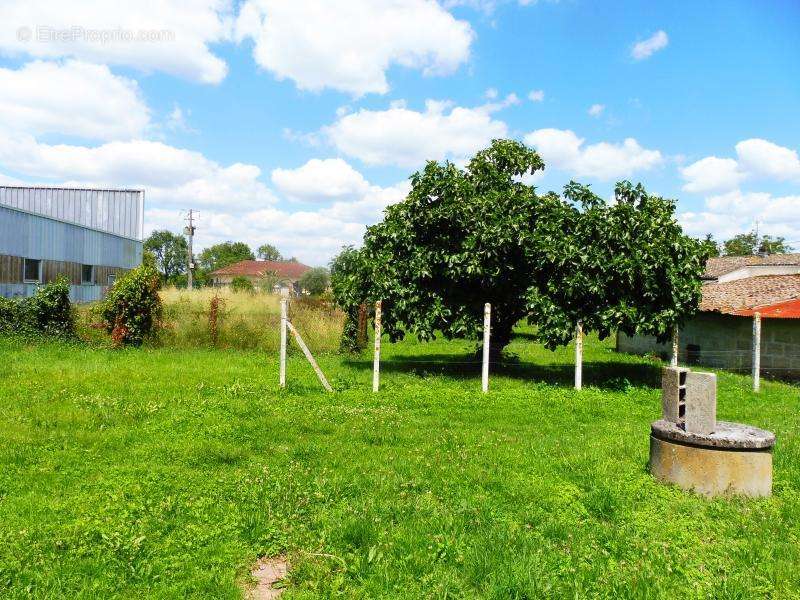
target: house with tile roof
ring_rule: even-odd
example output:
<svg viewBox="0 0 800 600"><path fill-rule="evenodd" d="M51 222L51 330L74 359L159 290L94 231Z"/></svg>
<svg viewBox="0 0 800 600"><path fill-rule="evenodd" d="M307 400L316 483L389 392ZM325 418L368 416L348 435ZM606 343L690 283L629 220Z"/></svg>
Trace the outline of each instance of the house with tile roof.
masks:
<svg viewBox="0 0 800 600"><path fill-rule="evenodd" d="M299 295L302 291L299 284L299 280L303 274L312 268L297 261L276 261L244 260L214 271L210 274L214 286L227 286L237 277L243 277L251 281L256 287L266 282L270 282L273 292L285 295Z"/></svg>
<svg viewBox="0 0 800 600"><path fill-rule="evenodd" d="M800 378L800 254L777 254L773 255L726 256L709 259L703 279L702 296L698 314L679 331L679 360L684 363L696 364L747 372L752 366L753 316L758 312L762 319L761 342L761 366L765 374L783 378ZM666 344L658 344L654 338L647 336L628 336L618 332L617 351L643 354L654 353L666 358L672 349Z"/></svg>

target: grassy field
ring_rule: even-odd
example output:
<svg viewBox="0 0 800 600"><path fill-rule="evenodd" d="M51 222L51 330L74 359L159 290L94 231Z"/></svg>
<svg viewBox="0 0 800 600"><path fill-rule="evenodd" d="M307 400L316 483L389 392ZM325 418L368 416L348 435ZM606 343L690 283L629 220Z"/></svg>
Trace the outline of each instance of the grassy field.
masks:
<svg viewBox="0 0 800 600"><path fill-rule="evenodd" d="M658 363L614 353L609 344L588 340L584 391L571 390L571 350L548 353L520 331L511 348L520 362L495 369L490 394L482 395L471 342L387 343L382 393L370 393L371 359L350 360L328 353L319 358L337 392L326 395L299 354L290 357L288 390L278 392L276 353L170 348L112 351L102 348L0 340L0 596L7 598L238 598L252 563L260 556L286 554L292 566L284 598L788 598L800 596L800 396L796 387L767 381L759 395L751 394L747 378L721 373L718 418L749 423L776 431L774 497L762 500L707 500L654 482L646 471L649 423L659 416Z"/></svg>

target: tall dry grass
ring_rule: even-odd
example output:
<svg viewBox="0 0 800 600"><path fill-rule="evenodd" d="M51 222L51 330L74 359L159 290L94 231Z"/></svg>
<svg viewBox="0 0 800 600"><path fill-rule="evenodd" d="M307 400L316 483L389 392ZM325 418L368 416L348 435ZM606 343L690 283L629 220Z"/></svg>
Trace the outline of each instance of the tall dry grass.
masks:
<svg viewBox="0 0 800 600"><path fill-rule="evenodd" d="M262 293L234 292L226 288L206 288L190 291L183 289L167 288L161 292L164 309L164 327L159 335L158 343L164 346L182 348L208 347L261 350L270 352L279 350L280 338L280 296ZM300 333L312 352L325 352L338 350L344 318L344 314L333 308L330 303L312 299L290 299L289 318ZM218 297L216 315L216 345L212 333L212 300Z"/></svg>

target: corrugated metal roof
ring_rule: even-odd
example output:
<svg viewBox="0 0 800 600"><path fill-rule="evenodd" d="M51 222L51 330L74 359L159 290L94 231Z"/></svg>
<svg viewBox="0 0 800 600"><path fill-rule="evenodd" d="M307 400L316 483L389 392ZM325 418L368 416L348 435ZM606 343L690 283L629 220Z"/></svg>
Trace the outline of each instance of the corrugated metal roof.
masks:
<svg viewBox="0 0 800 600"><path fill-rule="evenodd" d="M25 212L141 241L143 235L143 214L144 192L140 190L118 190L75 188L0 186L0 204Z"/></svg>

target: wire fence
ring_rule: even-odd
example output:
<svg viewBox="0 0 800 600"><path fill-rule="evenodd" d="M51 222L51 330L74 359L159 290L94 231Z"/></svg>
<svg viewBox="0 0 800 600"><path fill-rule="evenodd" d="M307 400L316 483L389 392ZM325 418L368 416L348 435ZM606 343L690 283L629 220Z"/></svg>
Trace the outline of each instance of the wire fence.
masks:
<svg viewBox="0 0 800 600"><path fill-rule="evenodd" d="M381 301L375 306L375 332L373 356L373 392L379 392L381 369L435 368L439 371L456 368L462 373L473 368L481 374L483 392L488 392L490 371L500 375L512 370L530 377L554 375L563 382L568 371L574 371L574 387L578 390L582 388L584 367L590 375L591 382L627 380L626 375L636 380L660 386L661 364L654 362L649 364L625 363L611 365L607 362L589 362L583 365L583 331L580 321L576 326L573 362L544 363L494 358L490 350L491 305L485 304L483 346L481 356L476 352L475 357L433 358L390 356L381 356ZM760 317L754 319L753 348L701 350L690 345L680 350L677 329L673 334L672 360L667 359L667 364L678 364L691 367L701 366L737 373L753 375L753 391L758 391L761 377L800 381L800 355L762 352L760 342ZM285 386L286 334L288 320L285 299L282 304L281 388ZM306 356L317 372L323 385L328 388L324 377L309 351L305 349ZM299 334L294 327L288 324L297 339Z"/></svg>

